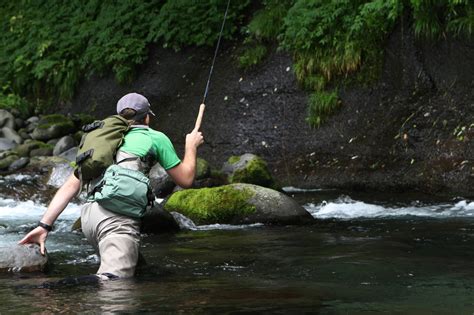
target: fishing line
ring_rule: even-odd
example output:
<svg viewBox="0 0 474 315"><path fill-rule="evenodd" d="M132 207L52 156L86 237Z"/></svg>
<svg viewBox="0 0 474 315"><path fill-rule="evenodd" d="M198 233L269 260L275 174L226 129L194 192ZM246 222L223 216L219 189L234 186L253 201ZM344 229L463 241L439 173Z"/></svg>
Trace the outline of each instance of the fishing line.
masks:
<svg viewBox="0 0 474 315"><path fill-rule="evenodd" d="M205 109L205 104L209 89L209 87L216 59L220 44L227 15L230 4L230 0L228 0L227 5L225 12L224 17L219 35L213 59L209 73L209 75L204 93L203 99L201 105L200 105L198 114L193 131L197 131L196 132L200 129Z"/></svg>
<svg viewBox="0 0 474 315"><path fill-rule="evenodd" d="M220 32L214 55L209 74L203 98L202 104L205 104L209 88L214 66L219 48L221 39L223 32L224 27L227 16L230 3L231 0L228 0L227 5L224 16Z"/></svg>

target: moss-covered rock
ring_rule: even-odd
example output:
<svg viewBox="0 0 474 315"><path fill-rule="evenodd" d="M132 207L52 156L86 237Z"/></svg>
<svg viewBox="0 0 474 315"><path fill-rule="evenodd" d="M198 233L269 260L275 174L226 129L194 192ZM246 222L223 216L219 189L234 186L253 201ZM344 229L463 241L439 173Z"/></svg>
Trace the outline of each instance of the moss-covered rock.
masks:
<svg viewBox="0 0 474 315"><path fill-rule="evenodd" d="M49 115L43 116L39 122L37 127L33 131L31 135L33 139L38 140L48 140L56 138L59 138L68 134L74 133L76 129L73 121L67 117L63 115L58 114Z"/></svg>
<svg viewBox="0 0 474 315"><path fill-rule="evenodd" d="M256 155L248 153L241 156L233 156L223 165L223 172L228 175L228 179L230 183L246 183L258 185L266 187L274 187L275 183L268 169L267 164L263 159Z"/></svg>
<svg viewBox="0 0 474 315"><path fill-rule="evenodd" d="M234 224L266 223L275 224L295 224L310 223L314 221L313 217L301 206L292 199L284 194L274 190L256 185L246 184L232 184L224 186L211 188L193 189L179 191L175 193L169 198L164 207L168 211L175 211L180 213L191 219L197 224L227 223Z"/></svg>
<svg viewBox="0 0 474 315"><path fill-rule="evenodd" d="M80 114L76 114L72 115L71 119L74 123L76 127L76 129L81 129L84 125L89 124L95 121L96 119L92 116L88 114L78 113Z"/></svg>
<svg viewBox="0 0 474 315"><path fill-rule="evenodd" d="M9 155L4 158L0 160L0 170L4 170L8 169L11 164L15 162L19 158L18 155L17 155L11 154L13 155Z"/></svg>
<svg viewBox="0 0 474 315"><path fill-rule="evenodd" d="M43 142L34 140L30 140L16 147L14 150L19 156L24 157L29 157L32 150L40 148L46 146L47 144Z"/></svg>
<svg viewBox="0 0 474 315"><path fill-rule="evenodd" d="M165 210L170 212L175 211L183 214L191 219L197 224L218 223L232 223L239 219L255 212L256 208L248 202L253 195L253 191L244 189L240 190L231 185L221 186L222 187L181 190L175 193L168 199L165 205Z"/></svg>
<svg viewBox="0 0 474 315"><path fill-rule="evenodd" d="M198 180L206 178L210 176L211 170L208 162L205 160L201 158L197 158L196 165L196 174L195 179Z"/></svg>
<svg viewBox="0 0 474 315"><path fill-rule="evenodd" d="M46 144L45 145L38 148L34 149L30 151L30 157L45 156L49 156L53 155L53 152L54 148L52 145Z"/></svg>

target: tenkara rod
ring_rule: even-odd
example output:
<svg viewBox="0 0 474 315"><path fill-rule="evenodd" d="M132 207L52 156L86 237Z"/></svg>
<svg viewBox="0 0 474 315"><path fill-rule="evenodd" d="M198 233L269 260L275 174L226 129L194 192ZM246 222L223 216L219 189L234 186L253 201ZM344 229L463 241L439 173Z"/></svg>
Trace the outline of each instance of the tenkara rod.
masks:
<svg viewBox="0 0 474 315"><path fill-rule="evenodd" d="M200 106L198 116L196 120L195 128L193 129L197 130L200 128L205 108L206 99L208 94L211 79L217 55L219 49L224 27L228 12L231 0L228 0L227 5L224 16L219 35L218 40L214 54L213 60L211 64L211 68L210 69L208 78L205 89L203 98L202 103Z"/></svg>

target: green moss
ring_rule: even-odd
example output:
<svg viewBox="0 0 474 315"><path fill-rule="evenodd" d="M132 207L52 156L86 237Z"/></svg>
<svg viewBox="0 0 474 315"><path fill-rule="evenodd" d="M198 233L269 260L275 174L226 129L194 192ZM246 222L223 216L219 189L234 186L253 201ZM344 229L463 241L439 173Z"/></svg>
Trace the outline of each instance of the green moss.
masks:
<svg viewBox="0 0 474 315"><path fill-rule="evenodd" d="M196 165L196 179L202 179L210 176L210 168L208 163L206 160L199 158L197 158Z"/></svg>
<svg viewBox="0 0 474 315"><path fill-rule="evenodd" d="M79 129L83 126L87 124L89 124L95 121L96 119L92 116L88 114L78 113L80 114L75 114L72 116L72 120L75 124L77 129Z"/></svg>
<svg viewBox="0 0 474 315"><path fill-rule="evenodd" d="M175 193L170 197L165 205L165 210L179 212L190 218L197 224L216 223L231 223L232 219L254 213L256 209L253 205L249 204L249 199L253 197L254 193L247 189L239 190L227 185L213 188L191 189L180 191Z"/></svg>
<svg viewBox="0 0 474 315"><path fill-rule="evenodd" d="M29 141L16 147L14 150L19 156L24 157L28 157L31 151L35 149L41 148L45 148L49 147L49 145L43 142L35 140L29 140Z"/></svg>
<svg viewBox="0 0 474 315"><path fill-rule="evenodd" d="M39 130L40 129L47 129L51 127L52 126L56 126L61 128L62 129L74 129L74 124L70 119L63 115L59 114L53 114L51 115L47 115L42 117L38 125Z"/></svg>
<svg viewBox="0 0 474 315"><path fill-rule="evenodd" d="M14 162L19 158L17 155L10 155L0 160L0 169L4 170L6 169Z"/></svg>
<svg viewBox="0 0 474 315"><path fill-rule="evenodd" d="M266 163L262 158L256 157L248 162L245 168L237 170L233 174L230 179L230 183L246 183L258 185L266 187L272 187L274 183L273 179L269 171Z"/></svg>
<svg viewBox="0 0 474 315"><path fill-rule="evenodd" d="M234 164L235 164L240 161L240 156L231 156L230 158L229 156L228 163L229 163L233 165Z"/></svg>

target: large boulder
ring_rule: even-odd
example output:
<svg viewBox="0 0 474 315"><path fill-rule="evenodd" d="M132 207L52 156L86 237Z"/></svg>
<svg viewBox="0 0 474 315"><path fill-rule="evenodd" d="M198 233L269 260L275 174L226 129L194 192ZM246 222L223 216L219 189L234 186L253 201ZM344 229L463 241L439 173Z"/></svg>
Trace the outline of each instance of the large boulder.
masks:
<svg viewBox="0 0 474 315"><path fill-rule="evenodd" d="M256 155L249 153L247 153L240 156L232 156L223 166L222 170L228 177L229 183L247 183L267 187L272 187L275 185L273 178L268 169L267 164L263 159Z"/></svg>
<svg viewBox="0 0 474 315"><path fill-rule="evenodd" d="M23 142L23 138L13 129L9 127L4 127L0 129L0 137L5 138L17 143L17 144L21 144Z"/></svg>
<svg viewBox="0 0 474 315"><path fill-rule="evenodd" d="M41 118L37 126L33 131L31 135L33 139L38 140L46 141L51 139L63 137L64 136L75 132L75 126L72 120L63 115L57 114L47 115Z"/></svg>
<svg viewBox="0 0 474 315"><path fill-rule="evenodd" d="M15 118L11 113L6 110L2 109L0 109L0 128L3 127L7 127L13 129L15 129Z"/></svg>
<svg viewBox="0 0 474 315"><path fill-rule="evenodd" d="M39 246L31 244L32 245L16 245L8 247L0 247L0 272L28 272L43 271L46 267L48 260L47 254L46 256L41 255Z"/></svg>
<svg viewBox="0 0 474 315"><path fill-rule="evenodd" d="M310 213L291 198L284 194L268 188L250 184L231 184L223 186L211 188L191 189L179 191L170 196L164 207L165 210L171 212L175 211L183 214L191 219L197 224L211 224L218 223L241 224L259 223L276 224L301 224L313 222L314 220Z"/></svg>
<svg viewBox="0 0 474 315"><path fill-rule="evenodd" d="M75 141L73 137L69 135L68 135L59 139L59 140L55 145L53 151L53 155L59 155L64 152L72 148L76 145Z"/></svg>

